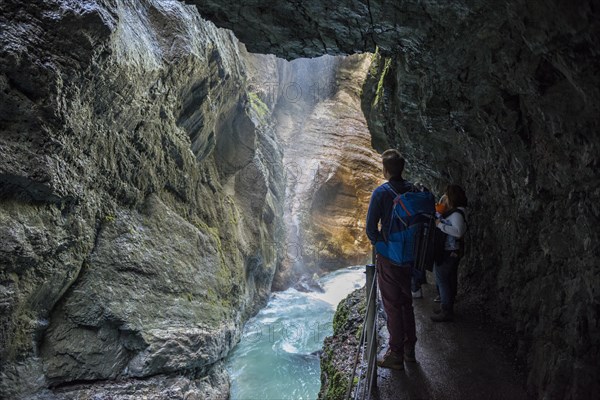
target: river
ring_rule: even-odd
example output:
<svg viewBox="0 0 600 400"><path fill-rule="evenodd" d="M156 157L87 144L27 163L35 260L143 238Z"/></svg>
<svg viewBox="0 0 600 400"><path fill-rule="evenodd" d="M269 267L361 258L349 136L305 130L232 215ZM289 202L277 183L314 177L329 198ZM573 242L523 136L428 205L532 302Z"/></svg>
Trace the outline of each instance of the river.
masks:
<svg viewBox="0 0 600 400"><path fill-rule="evenodd" d="M246 323L240 343L235 347L227 361L227 369L231 377L231 400L316 400L320 385L320 365L318 352L322 347L324 338L332 334L332 320L337 304L353 290L365 285L364 265L338 270L320 278L319 282L324 289L323 293L312 292L306 293L292 289L272 294L266 307Z"/></svg>

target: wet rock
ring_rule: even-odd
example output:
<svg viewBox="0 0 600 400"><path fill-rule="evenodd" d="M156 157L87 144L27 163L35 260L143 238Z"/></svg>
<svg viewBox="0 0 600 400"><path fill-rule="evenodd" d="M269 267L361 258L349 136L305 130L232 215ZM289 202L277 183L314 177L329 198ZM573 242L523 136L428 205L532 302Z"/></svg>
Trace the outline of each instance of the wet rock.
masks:
<svg viewBox="0 0 600 400"><path fill-rule="evenodd" d="M72 400L86 398L102 400L133 400L137 399L160 400L166 399L187 400L200 400L207 399L224 400L228 399L229 387L229 378L222 364L216 364L207 375L200 377L189 374L181 376L157 376L141 380L135 379L125 379L112 382L105 382L78 384L59 388L52 391L44 391L31 397L30 400Z"/></svg>
<svg viewBox="0 0 600 400"><path fill-rule="evenodd" d="M462 268L463 291L479 300L498 323L511 325L519 338L510 344L529 369L529 390L542 398L585 398L598 388L597 365L599 336L593 334L589 324L597 320L594 314L599 302L598 294L590 288L598 284L598 275L592 266L600 248L591 244L599 234L588 228L600 215L591 194L598 193L599 182L590 151L598 151L599 142L590 134L599 126L597 114L590 102L600 98L597 73L592 72L599 28L597 23L576 24L572 13L594 14L584 6L554 5L543 12L536 4L513 2L507 7L487 7L483 17L459 24L441 19L440 32L445 32L443 41L433 35L426 44L406 53L388 57L379 57L365 86L363 103L376 148L399 147L408 158L408 172L439 192L449 181L465 185L470 202L468 256ZM473 34L474 23L479 34Z"/></svg>
<svg viewBox="0 0 600 400"><path fill-rule="evenodd" d="M370 257L370 244L364 233L364 223L371 193L377 181L382 179L379 155L371 148L369 132L360 108L360 92L371 61L371 56L353 56L346 59L327 57L311 60L296 60L289 63L281 63L279 75L283 92L274 110L275 128L283 147L287 181L284 217L287 227L285 258L274 279L273 289L283 289L303 275L333 270L344 266L362 264ZM312 74L316 69L321 73Z"/></svg>
<svg viewBox="0 0 600 400"><path fill-rule="evenodd" d="M201 19L196 9L176 1L107 2L81 1L3 2L0 21L0 305L0 398L29 398L42 392L60 398L76 398L97 392L108 399L113 388L123 398L136 398L135 387L150 398L174 398L167 393L187 398L227 398L226 385L219 362L239 338L240 325L266 301L279 255L273 244L282 234L283 179L280 149L265 121L250 105L245 64L247 53L232 35ZM66 394L72 385L80 385L78 394Z"/></svg>
<svg viewBox="0 0 600 400"><path fill-rule="evenodd" d="M398 147L408 159L407 174L439 192L449 181L464 184L471 200L470 236L473 246L464 268L463 281L470 296L478 296L498 322L511 324L520 338L518 352L530 368L530 391L541 398L586 398L598 391L599 337L593 329L598 325L599 285L596 260L600 254L597 225L600 213L596 200L599 194L598 165L599 90L598 67L600 28L597 7L589 2L540 1L420 2L351 1L331 7L321 2L246 4L241 10L235 2L188 0L219 25L231 27L251 49L290 57L372 51L379 45L381 58L374 66L363 92L363 106L376 148Z"/></svg>
<svg viewBox="0 0 600 400"><path fill-rule="evenodd" d="M364 287L353 292L339 303L333 321L333 335L325 338L323 350L320 356L321 362L321 388L318 398L336 400L345 398L352 376L356 352L359 343L364 317L363 313L366 307L365 292Z"/></svg>
<svg viewBox="0 0 600 400"><path fill-rule="evenodd" d="M316 292L323 293L324 290L317 280L318 276L313 275L313 277L311 278L304 276L292 287L301 292Z"/></svg>

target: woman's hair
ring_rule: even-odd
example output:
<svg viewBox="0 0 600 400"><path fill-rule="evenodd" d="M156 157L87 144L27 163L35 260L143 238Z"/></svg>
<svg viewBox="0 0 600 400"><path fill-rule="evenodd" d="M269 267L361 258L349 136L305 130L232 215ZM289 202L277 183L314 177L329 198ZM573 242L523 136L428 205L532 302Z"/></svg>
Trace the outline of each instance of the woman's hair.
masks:
<svg viewBox="0 0 600 400"><path fill-rule="evenodd" d="M446 194L448 198L449 203L452 208L463 207L467 207L468 201L465 192L461 186L453 184L449 184L446 189Z"/></svg>
<svg viewBox="0 0 600 400"><path fill-rule="evenodd" d="M400 178L404 170L405 160L399 151L395 149L388 149L382 153L382 162L385 169L390 175L392 177Z"/></svg>

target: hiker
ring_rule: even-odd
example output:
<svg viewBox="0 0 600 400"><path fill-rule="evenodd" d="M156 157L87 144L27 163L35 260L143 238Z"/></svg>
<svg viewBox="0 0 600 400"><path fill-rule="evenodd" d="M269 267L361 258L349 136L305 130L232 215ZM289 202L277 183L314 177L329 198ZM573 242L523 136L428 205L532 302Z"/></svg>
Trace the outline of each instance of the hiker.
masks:
<svg viewBox="0 0 600 400"><path fill-rule="evenodd" d="M458 267L464 248L464 244L461 239L465 233L467 228L465 216L465 208L467 205L467 199L464 191L459 185L448 185L445 193L446 199L445 204L448 209L436 221L436 227L444 234L445 238L443 242L443 252L440 260L436 260L434 268L437 286L439 290L441 302L441 307L436 314L430 317L435 322L452 321L454 312L453 308L457 291Z"/></svg>
<svg viewBox="0 0 600 400"><path fill-rule="evenodd" d="M378 282L385 311L387 315L387 325L389 333L389 346L388 350L383 358L378 359L377 364L382 367L400 370L404 369L404 361L415 362L415 344L417 340L411 290L412 264L395 265L387 258L381 255L378 248L376 258ZM394 202L395 194L402 194L413 189L413 185L402 178L405 162L400 152L395 149L389 149L382 154L383 172L384 176L388 181L374 190L372 194L367 215L366 226L367 235L373 245L386 241L385 236L389 230ZM381 230L377 227L381 221Z"/></svg>
<svg viewBox="0 0 600 400"><path fill-rule="evenodd" d="M444 193L435 205L436 217L438 219L449 209L447 201L447 197ZM441 302L441 299L438 285L436 283L436 291L437 295L434 300L434 302L439 303Z"/></svg>

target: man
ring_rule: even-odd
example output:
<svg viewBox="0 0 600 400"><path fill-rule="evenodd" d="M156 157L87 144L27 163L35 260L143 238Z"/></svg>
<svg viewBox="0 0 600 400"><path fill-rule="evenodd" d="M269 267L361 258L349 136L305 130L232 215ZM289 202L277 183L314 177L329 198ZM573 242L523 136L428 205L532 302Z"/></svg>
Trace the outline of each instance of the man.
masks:
<svg viewBox="0 0 600 400"><path fill-rule="evenodd" d="M387 325L390 336L388 350L384 357L377 360L378 366L400 370L404 369L404 361L415 362L415 345L416 341L415 320L412 303L411 282L412 264L396 265L392 263L378 252L377 259L378 282L385 311L387 315ZM366 233L373 245L381 241L385 242L391 221L391 217L393 206L394 192L398 195L411 190L413 185L402 178L405 162L400 152L395 149L388 149L382 155L383 173L388 182L375 189L372 194L368 211L366 225ZM389 188L387 184L391 186L393 190ZM381 221L381 229L378 228Z"/></svg>

